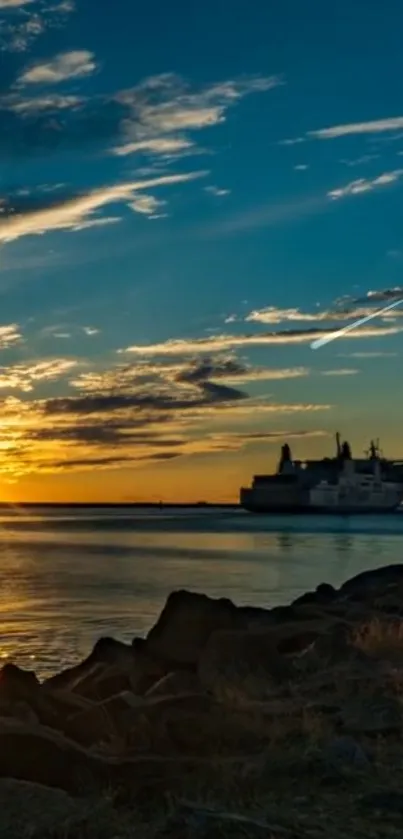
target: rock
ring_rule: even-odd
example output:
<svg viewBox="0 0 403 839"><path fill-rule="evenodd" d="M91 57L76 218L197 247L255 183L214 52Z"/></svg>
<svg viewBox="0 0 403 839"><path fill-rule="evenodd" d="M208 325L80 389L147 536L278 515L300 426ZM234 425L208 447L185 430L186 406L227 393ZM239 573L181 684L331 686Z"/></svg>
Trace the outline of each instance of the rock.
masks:
<svg viewBox="0 0 403 839"><path fill-rule="evenodd" d="M144 700L127 691L110 698L104 702L96 704L92 703L66 720L63 727L63 732L67 737L84 746L112 742L118 737L124 737L130 729L132 724L137 718L133 711L144 705Z"/></svg>
<svg viewBox="0 0 403 839"><path fill-rule="evenodd" d="M175 696L184 694L201 692L201 686L196 674L191 672L182 670L172 672L165 676L153 685L145 694L146 698L162 696Z"/></svg>
<svg viewBox="0 0 403 839"><path fill-rule="evenodd" d="M57 709L42 690L39 681L34 673L23 670L12 664L6 664L0 672L0 714L33 723L39 722L59 729L60 721L60 715Z"/></svg>
<svg viewBox="0 0 403 839"><path fill-rule="evenodd" d="M222 746L227 747L229 742L238 744L242 736L238 723L234 724L228 717L226 709L209 696L201 694L183 694L179 696L151 698L133 713L130 729L127 734L126 741L134 754L141 752L163 755L187 755L196 756L217 755ZM253 748L248 739L248 747Z"/></svg>
<svg viewBox="0 0 403 839"><path fill-rule="evenodd" d="M359 768L363 769L367 768L370 764L368 756L358 742L351 736L346 735L333 738L325 748L323 757L326 763L333 767L342 767L345 765L353 765Z"/></svg>
<svg viewBox="0 0 403 839"><path fill-rule="evenodd" d="M278 687L286 682L292 673L292 665L277 651L271 630L257 632L229 631L214 632L201 656L198 669L198 674L201 685L219 700L233 704L241 704L252 701L262 701L271 697Z"/></svg>
<svg viewBox="0 0 403 839"><path fill-rule="evenodd" d="M9 700L16 700L29 701L33 694L38 693L40 686L39 680L33 672L26 671L11 663L7 663L0 671L0 696Z"/></svg>
<svg viewBox="0 0 403 839"><path fill-rule="evenodd" d="M334 625L329 627L326 632L318 636L310 648L305 651L303 655L306 665L310 665L315 669L325 666L335 666L341 664L347 664L354 660L354 666L366 669L373 668L373 664L369 656L354 645L353 641L351 628L344 623L336 622Z"/></svg>
<svg viewBox="0 0 403 839"><path fill-rule="evenodd" d="M180 805L167 820L161 831L157 833L156 839L230 839L270 839L270 837L281 839L303 839L303 835L292 831L278 825L270 824L263 820L257 820L234 813L224 811L220 812L205 808L189 805Z"/></svg>
<svg viewBox="0 0 403 839"><path fill-rule="evenodd" d="M383 791L371 793L362 796L358 802L360 807L366 810L385 811L388 813L403 815L403 793L399 791L394 791Z"/></svg>
<svg viewBox="0 0 403 839"><path fill-rule="evenodd" d="M83 662L56 675L44 681L45 688L58 689L66 689L74 692L76 686L89 674L106 665L113 666L119 665L125 667L134 663L135 659L132 647L115 640L115 639L107 637L98 640L89 656Z"/></svg>
<svg viewBox="0 0 403 839"><path fill-rule="evenodd" d="M336 590L330 584L322 583L312 592L308 592L302 595L292 602L291 607L297 607L303 605L309 604L326 605L333 602L337 598L338 594Z"/></svg>
<svg viewBox="0 0 403 839"><path fill-rule="evenodd" d="M386 736L391 734L400 735L403 723L402 706L398 700L392 697L371 695L366 695L349 699L340 711L340 720L343 730L351 734L363 734L375 736L380 735Z"/></svg>
<svg viewBox="0 0 403 839"><path fill-rule="evenodd" d="M301 625L297 624L287 625L281 628L281 631L273 631L272 635L273 639L273 643L278 651L283 655L297 654L302 652L316 642L318 638L322 637L325 631L326 627L314 623L310 626L305 624Z"/></svg>
<svg viewBox="0 0 403 839"><path fill-rule="evenodd" d="M0 778L11 778L33 782L63 789L71 793L84 795L86 789L90 790L95 782L100 782L108 777L108 766L58 733L42 726L33 727L14 720L0 718Z"/></svg>
<svg viewBox="0 0 403 839"><path fill-rule="evenodd" d="M170 665L169 669L174 670L181 666L196 666L201 653L212 633L222 629L236 629L244 625L240 612L230 600L222 599L215 600L206 596L183 590L172 592L156 624L147 635L147 651L166 662Z"/></svg>
<svg viewBox="0 0 403 839"><path fill-rule="evenodd" d="M394 564L363 572L350 579L343 584L339 591L339 595L343 597L360 596L367 596L372 591L377 590L379 593L391 583L398 583L403 581L403 564Z"/></svg>
<svg viewBox="0 0 403 839"><path fill-rule="evenodd" d="M146 691L167 672L166 667L160 662L149 656L143 646L136 648L121 643L113 639L105 638L98 641L90 655L84 662L45 681L42 687L48 692L64 690L96 702L100 702L110 697L129 690L140 695Z"/></svg>
<svg viewBox="0 0 403 839"><path fill-rule="evenodd" d="M62 836L69 839L85 835L86 839L110 839L115 836L123 839L134 835L123 817L113 810L106 801L80 801L69 796L66 792L32 783L10 779L0 779L0 839L19 839L25 837L32 839L45 839L50 836Z"/></svg>

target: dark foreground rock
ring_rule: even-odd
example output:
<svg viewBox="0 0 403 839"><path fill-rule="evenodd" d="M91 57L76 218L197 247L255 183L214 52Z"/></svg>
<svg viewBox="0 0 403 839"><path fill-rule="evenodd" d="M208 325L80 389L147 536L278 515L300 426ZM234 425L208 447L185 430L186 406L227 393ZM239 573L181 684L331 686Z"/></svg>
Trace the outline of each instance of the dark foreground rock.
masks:
<svg viewBox="0 0 403 839"><path fill-rule="evenodd" d="M50 691L63 690L75 693L93 700L100 701L108 697L126 690L131 690L135 693L140 694L145 693L154 682L161 678L168 672L166 667L159 661L148 655L144 645L130 646L110 638L102 638L95 645L93 650L87 658L77 666L66 670L46 680L43 687Z"/></svg>
<svg viewBox="0 0 403 839"><path fill-rule="evenodd" d="M63 837L63 839L75 839L81 837L88 839L110 839L115 836L124 839L135 838L135 834L128 820L118 813L104 800L80 800L74 799L60 789L54 789L37 784L9 779L0 779L0 839L48 839L48 837Z"/></svg>
<svg viewBox="0 0 403 839"><path fill-rule="evenodd" d="M186 591L176 591L169 596L165 606L156 624L147 635L147 651L166 662L170 665L170 669L174 670L179 666L196 666L201 652L206 644L211 634L218 630L243 628L244 624L242 616L234 604L229 600L223 599L215 600L205 596Z"/></svg>
<svg viewBox="0 0 403 839"><path fill-rule="evenodd" d="M291 831L279 825L275 825L263 820L252 819L235 813L220 811L199 807L182 805L170 817L158 833L156 839L231 839L270 839L270 837L278 837L278 839L303 839L303 835Z"/></svg>
<svg viewBox="0 0 403 839"><path fill-rule="evenodd" d="M392 792L403 787L403 565L398 565L359 574L337 590L324 584L288 605L258 610L186 591L174 592L146 639L136 638L130 646L109 638L101 639L82 663L40 683L36 675L7 664L0 672L0 839L9 839L7 831L14 820L24 839L60 839L50 820L57 810L60 825L72 824L61 837L144 838L135 825L138 813L146 818L146 839L213 839L245 837L271 839L369 839L396 839L388 826L394 812L393 830L399 816L391 804L389 815L375 802L392 801ZM95 816L91 825L85 822L88 800L99 803L104 822L94 834ZM33 831L24 834L22 806L15 802L25 793ZM362 805L365 800L375 804L368 824ZM42 810L50 821L39 820Z"/></svg>
<svg viewBox="0 0 403 839"><path fill-rule="evenodd" d="M198 671L199 680L203 688L211 692L218 700L238 704L250 701L263 701L271 697L278 685L286 683L292 672L291 664L278 652L271 632L267 630L250 632L239 631L214 633L200 656Z"/></svg>

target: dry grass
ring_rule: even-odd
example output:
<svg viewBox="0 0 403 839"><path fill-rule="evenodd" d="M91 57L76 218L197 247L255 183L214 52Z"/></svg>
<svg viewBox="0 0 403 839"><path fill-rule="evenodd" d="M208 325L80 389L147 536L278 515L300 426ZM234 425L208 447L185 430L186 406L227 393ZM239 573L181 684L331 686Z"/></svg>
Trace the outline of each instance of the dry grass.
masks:
<svg viewBox="0 0 403 839"><path fill-rule="evenodd" d="M353 633L352 640L354 646L367 654L388 659L392 657L403 657L403 621L397 620L388 620L380 618L375 618L367 622L359 625Z"/></svg>

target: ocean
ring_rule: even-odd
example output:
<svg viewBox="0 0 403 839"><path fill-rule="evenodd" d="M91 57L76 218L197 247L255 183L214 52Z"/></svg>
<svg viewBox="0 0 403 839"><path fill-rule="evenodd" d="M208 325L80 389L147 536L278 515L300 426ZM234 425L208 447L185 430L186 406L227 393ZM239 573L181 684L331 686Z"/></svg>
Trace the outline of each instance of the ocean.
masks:
<svg viewBox="0 0 403 839"><path fill-rule="evenodd" d="M402 561L403 514L373 517L254 516L238 509L218 509L38 508L0 509L0 657L36 671L42 677L77 662L87 655L98 638L109 634L124 641L145 633L157 618L169 593L174 589L186 588L216 597L227 596L238 604L250 604L267 607L286 603L323 581L338 585L361 570Z"/></svg>

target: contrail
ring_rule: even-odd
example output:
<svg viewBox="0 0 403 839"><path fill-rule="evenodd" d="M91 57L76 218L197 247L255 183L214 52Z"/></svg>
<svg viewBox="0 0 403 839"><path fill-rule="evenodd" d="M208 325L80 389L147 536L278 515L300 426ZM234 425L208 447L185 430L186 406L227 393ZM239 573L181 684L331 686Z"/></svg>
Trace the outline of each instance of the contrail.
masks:
<svg viewBox="0 0 403 839"><path fill-rule="evenodd" d="M321 338L314 340L310 345L312 349L317 349L342 336L373 319L394 308L403 303L403 298L402 298L385 307L366 316Z"/></svg>

